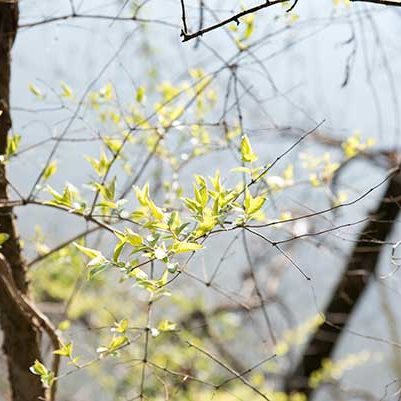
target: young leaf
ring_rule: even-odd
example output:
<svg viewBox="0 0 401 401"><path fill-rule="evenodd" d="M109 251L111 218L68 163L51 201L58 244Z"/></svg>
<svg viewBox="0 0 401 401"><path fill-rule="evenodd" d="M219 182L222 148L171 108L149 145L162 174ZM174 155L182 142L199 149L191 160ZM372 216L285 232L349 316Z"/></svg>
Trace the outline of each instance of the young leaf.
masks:
<svg viewBox="0 0 401 401"><path fill-rule="evenodd" d="M127 319L124 319L119 322L115 322L114 324L115 326L116 327L112 328L112 331L123 334L125 334L128 328L128 324L129 324Z"/></svg>
<svg viewBox="0 0 401 401"><path fill-rule="evenodd" d="M33 95L39 99L44 99L44 97L39 88L37 87L32 83L30 83L28 87L30 91Z"/></svg>
<svg viewBox="0 0 401 401"><path fill-rule="evenodd" d="M64 331L68 330L71 326L71 322L68 320L64 320L58 324L57 329L57 330Z"/></svg>
<svg viewBox="0 0 401 401"><path fill-rule="evenodd" d="M61 82L60 84L62 91L62 92L61 96L65 98L70 99L73 97L73 93L71 88L65 82Z"/></svg>
<svg viewBox="0 0 401 401"><path fill-rule="evenodd" d="M165 332L177 330L176 329L177 324L168 320L163 320L159 323L158 328L158 330Z"/></svg>
<svg viewBox="0 0 401 401"><path fill-rule="evenodd" d="M93 260L89 265L88 263L88 267L90 267L90 270L88 272L88 280L90 280L100 273L114 266L109 262L107 262L104 258L101 262L94 264L92 264Z"/></svg>
<svg viewBox="0 0 401 401"><path fill-rule="evenodd" d="M128 342L128 338L125 336L119 336L113 338L108 346L108 350L111 351L117 350L118 349L123 345Z"/></svg>
<svg viewBox="0 0 401 401"><path fill-rule="evenodd" d="M177 241L172 245L171 249L175 254L181 253L190 252L199 250L203 248L203 245L198 244L184 241L183 242Z"/></svg>
<svg viewBox="0 0 401 401"><path fill-rule="evenodd" d="M145 95L145 87L141 86L137 88L136 95L136 100L138 103L142 103L144 101Z"/></svg>
<svg viewBox="0 0 401 401"><path fill-rule="evenodd" d="M124 239L120 241L119 241L115 247L114 250L113 256L113 260L114 262L118 262L119 257L126 243L125 239Z"/></svg>
<svg viewBox="0 0 401 401"><path fill-rule="evenodd" d="M21 140L21 136L19 134L15 134L8 137L7 140L6 156L9 157L13 155L17 152Z"/></svg>
<svg viewBox="0 0 401 401"><path fill-rule="evenodd" d="M9 234L5 233L0 233L0 248L1 246L1 245L9 239Z"/></svg>
<svg viewBox="0 0 401 401"><path fill-rule="evenodd" d="M92 259L96 258L101 255L102 254L98 251L81 245L75 242L74 241L74 246L80 251L87 256Z"/></svg>
<svg viewBox="0 0 401 401"><path fill-rule="evenodd" d="M125 235L126 239L131 245L135 247L140 246L143 244L143 238L138 234L127 228L126 231Z"/></svg>
<svg viewBox="0 0 401 401"><path fill-rule="evenodd" d="M35 360L34 365L33 365L29 368L32 373L40 376L44 376L48 374L49 373L48 369L40 362L41 361Z"/></svg>
<svg viewBox="0 0 401 401"><path fill-rule="evenodd" d="M61 346L61 348L54 351L53 350L53 354L54 354L67 357L70 358L72 357L73 347L73 346L72 342L70 342Z"/></svg>
<svg viewBox="0 0 401 401"><path fill-rule="evenodd" d="M240 147L242 159L243 162L253 162L257 160L258 159L257 155L253 152L249 139L247 135L243 135L242 139L241 140L241 145Z"/></svg>
<svg viewBox="0 0 401 401"><path fill-rule="evenodd" d="M266 198L262 196L258 196L254 198L252 196L248 188L246 188L245 193L244 206L246 214L249 216L256 213L257 212L262 208L266 200Z"/></svg>
<svg viewBox="0 0 401 401"><path fill-rule="evenodd" d="M48 164L43 174L43 179L46 180L56 173L57 169L57 161L55 160Z"/></svg>

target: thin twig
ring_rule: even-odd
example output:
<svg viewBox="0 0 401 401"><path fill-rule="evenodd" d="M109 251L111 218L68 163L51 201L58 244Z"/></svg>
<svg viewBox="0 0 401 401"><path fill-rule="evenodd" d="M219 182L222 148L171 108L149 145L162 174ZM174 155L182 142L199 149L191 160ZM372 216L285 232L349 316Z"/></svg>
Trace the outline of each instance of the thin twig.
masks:
<svg viewBox="0 0 401 401"><path fill-rule="evenodd" d="M182 30L181 32L182 42L186 42L203 35L207 33L222 27L232 22L239 24L240 20L239 19L249 14L251 14L271 6L285 2L286 0L278 0L273 2L267 1L254 7L244 10L226 19L190 34Z"/></svg>

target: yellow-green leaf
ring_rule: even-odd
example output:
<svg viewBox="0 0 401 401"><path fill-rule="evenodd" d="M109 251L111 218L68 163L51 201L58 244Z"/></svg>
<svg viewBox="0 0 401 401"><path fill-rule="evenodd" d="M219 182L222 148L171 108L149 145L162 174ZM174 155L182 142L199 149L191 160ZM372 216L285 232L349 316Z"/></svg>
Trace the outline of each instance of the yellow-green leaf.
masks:
<svg viewBox="0 0 401 401"><path fill-rule="evenodd" d="M111 351L115 350L119 348L123 345L128 342L128 338L125 336L119 336L113 338L108 346L108 350Z"/></svg>
<svg viewBox="0 0 401 401"><path fill-rule="evenodd" d="M56 173L57 169L57 161L55 160L48 164L43 174L43 179L46 180Z"/></svg>
<svg viewBox="0 0 401 401"><path fill-rule="evenodd" d="M98 257L102 254L98 251L81 245L75 242L74 241L74 246L78 248L81 252L90 258L93 259Z"/></svg>
<svg viewBox="0 0 401 401"><path fill-rule="evenodd" d="M65 82L61 82L60 87L61 85L62 92L61 96L65 98L70 99L73 97L73 92L71 88Z"/></svg>
<svg viewBox="0 0 401 401"><path fill-rule="evenodd" d="M5 233L0 233L0 246L9 239L9 234Z"/></svg>
<svg viewBox="0 0 401 401"><path fill-rule="evenodd" d="M242 139L241 140L241 147L240 147L242 159L245 162L253 162L257 160L258 156L253 152L249 139L247 135L243 135Z"/></svg>
<svg viewBox="0 0 401 401"><path fill-rule="evenodd" d="M73 346L72 342L70 342L61 346L61 348L54 351L53 350L53 354L67 357L71 357L72 355L73 350Z"/></svg>
<svg viewBox="0 0 401 401"><path fill-rule="evenodd" d="M49 371L48 370L40 361L36 360L35 359L34 365L31 366L30 369L31 372L37 375L43 376L47 375Z"/></svg>
<svg viewBox="0 0 401 401"><path fill-rule="evenodd" d="M177 330L176 329L176 323L170 321L165 319L160 322L158 326L158 330L166 332L171 331Z"/></svg>
<svg viewBox="0 0 401 401"><path fill-rule="evenodd" d="M181 241L177 241L172 245L171 250L175 253L182 253L195 251L199 250L203 248L203 245L198 244L184 241L180 242Z"/></svg>
<svg viewBox="0 0 401 401"><path fill-rule="evenodd" d="M143 238L138 234L132 231L131 229L127 228L126 230L125 237L128 242L132 245L135 246L139 246L143 244Z"/></svg>
<svg viewBox="0 0 401 401"><path fill-rule="evenodd" d="M39 88L32 83L31 82L28 86L29 89L31 93L39 99L43 99L44 97L42 93Z"/></svg>
<svg viewBox="0 0 401 401"><path fill-rule="evenodd" d="M136 95L136 100L138 103L142 103L144 101L145 95L145 87L141 86L137 88Z"/></svg>

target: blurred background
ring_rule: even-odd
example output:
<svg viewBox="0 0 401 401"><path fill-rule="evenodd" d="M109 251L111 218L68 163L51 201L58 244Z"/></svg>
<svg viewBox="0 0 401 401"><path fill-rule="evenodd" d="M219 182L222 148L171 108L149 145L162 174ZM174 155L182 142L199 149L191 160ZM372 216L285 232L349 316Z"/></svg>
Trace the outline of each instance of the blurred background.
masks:
<svg viewBox="0 0 401 401"><path fill-rule="evenodd" d="M66 0L20 0L20 27L13 53L12 100L13 132L22 135L19 156L9 162L10 181L23 195L28 193L45 163L58 135L68 126L81 96L112 84L116 109L134 102L138 87L146 86L146 104L143 111L150 110L158 99L161 84L191 82L190 70L200 68L208 74L216 74L212 85L218 99L202 121L213 139L208 152L177 169L161 157L152 160L137 184L141 186L148 180L157 203L164 203L167 183L179 182L186 197L192 190L193 173L212 177L218 168L230 184L241 175L230 170L240 165L230 146L220 145L224 132L221 121L238 126L232 69L223 68L227 63L236 69L243 127L262 163L269 163L290 147L303 133L319 125L319 140L309 136L272 169L270 177L281 177L291 163L296 184L272 195L264 213L272 220L289 213L296 216L331 207L335 195L352 201L384 179L387 165L379 158L359 157L346 165L336 179L334 195L330 184L314 188L309 185L308 157L319 158L328 152L333 162L343 159L342 143L357 133L363 143L375 139L374 151L399 151L400 134L401 44L400 11L396 8L343 1L300 1L291 13L286 12L289 4L272 6L255 14L252 36L244 37L243 26L227 26L183 44L179 35L182 21L179 0L118 1L114 0L75 0L76 13L93 18L71 17L71 3ZM401 379L401 350L390 343L401 343L400 272L395 268L391 245L382 252L380 264L337 347L335 358L339 360L351 354L363 360L342 374L340 387L351 391L333 394L325 388L316 392L316 399L398 399ZM249 244L261 289L281 301L267 306L277 338L324 310L363 224L353 225L315 238L289 242L284 249L312 280L308 282L281 254L261 240L250 238ZM57 321L67 319L73 325L66 333L84 359L94 354L103 331L91 329L113 321L117 311L140 321L146 298L126 283L118 284L119 276L111 274L87 283L80 257L68 254L65 262L50 259L32 266L33 291L42 309ZM187 267L191 274L173 282L174 296L157 313L175 321L198 308L210 312L235 300L249 299L251 293L246 255L236 232L216 237ZM48 183L59 192L68 181L90 199L91 191L87 184L94 174L85 156L99 156L99 135L115 135L112 123L101 121L98 112L82 107L57 151L58 170ZM133 399L132 387L139 373L113 362L102 363L64 378L59 385L59 400L96 400ZM17 223L28 262L85 229L86 222L51 209L32 206L17 210ZM260 308L242 315L228 309L215 321L215 329L234 358L248 368L273 352ZM288 230L293 236L361 220L375 207L384 189L380 187L356 203L315 218L292 223ZM170 132L166 143L180 163L186 162L193 149L182 127L198 119L191 108ZM258 2L210 0L203 3L203 26L208 26ZM149 154L133 143L125 150L126 162L115 167L116 176L130 166L134 175ZM189 31L199 29L200 5L198 0L185 1ZM283 372L292 368L306 339L294 343L288 356L278 363ZM87 239L107 254L112 252L109 236L94 234ZM258 369L259 375L269 375L270 386L280 389L280 378L273 366ZM62 81L73 89L74 99L68 102L60 96ZM212 395L199 392L181 399L213 399ZM143 23L128 20L138 7ZM397 242L401 231L397 224L390 241ZM275 238L285 238L286 232L273 228ZM212 277L217 290L203 285ZM98 16L118 16L127 20L102 19ZM64 277L59 271L69 268L71 273ZM40 96L32 92L32 86L40 91ZM179 354L177 343L170 348ZM188 306L188 298L197 306ZM164 399L156 394L150 399ZM133 202L132 192L126 198ZM239 399L250 399L238 393Z"/></svg>

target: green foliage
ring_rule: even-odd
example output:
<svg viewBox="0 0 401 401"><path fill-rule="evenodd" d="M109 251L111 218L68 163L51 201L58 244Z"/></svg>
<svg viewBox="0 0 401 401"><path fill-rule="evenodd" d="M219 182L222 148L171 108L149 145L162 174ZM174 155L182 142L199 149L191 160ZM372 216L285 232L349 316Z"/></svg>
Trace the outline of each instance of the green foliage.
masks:
<svg viewBox="0 0 401 401"><path fill-rule="evenodd" d="M13 156L17 153L21 140L21 135L17 134L13 134L8 136L7 140L6 157L9 158Z"/></svg>
<svg viewBox="0 0 401 401"><path fill-rule="evenodd" d="M53 352L65 361L69 374L85 368L117 399L133 388L140 388L145 398L157 400L165 399L165 389L173 389L175 400L211 399L225 401L236 399L253 399L258 391L273 401L306 401L306 395L297 393L288 395L275 390L269 374L282 375L289 352L302 344L325 321L320 315L307 319L297 326L281 331L277 343L265 345L260 354L275 354L275 358L244 374L249 384L239 383L224 366L236 359L230 356L235 339L250 334L241 316L243 309L212 310L210 305L176 284L180 276L190 275L231 301L235 298L197 276L198 266L206 260L215 237L241 233L247 229L268 228L282 235L293 235L292 228L283 223L293 221L293 212L275 204L275 197L300 185L319 194L329 192L333 177L348 160L368 150L373 143L369 140L363 142L359 135L353 135L341 144L342 154L304 152L290 162L259 151L253 136L244 134L240 117L229 118L215 130L205 124L206 118L216 112L221 100L214 84L215 75L196 67L186 73L187 80L176 83L164 82L137 86L128 105L118 103L117 89L109 81L93 89L81 102L106 135L101 135L100 148L86 158L91 175L83 189L68 183L57 190L50 186L38 189L38 203L72 214L84 221L88 232L64 247L53 252L37 229L35 247L43 261L30 272L36 301L53 303L62 310L56 332L60 337L60 347ZM202 164L205 156L217 151L232 152L235 165L221 172L201 168L184 182L185 167L192 162ZM328 362L311 377L311 386L316 387L334 378L338 380L346 369L358 365L354 359L338 366ZM238 48L244 52L254 35L255 21L252 15L244 18L240 27L233 28ZM57 377L37 360L30 369L49 387L55 379L62 381L64 372ZM75 90L62 81L58 94L64 103L76 104ZM48 181L57 172L57 159L45 166L40 180ZM20 136L10 136L6 157L17 153ZM97 242L90 237L89 226L103 233L102 241ZM347 197L340 191L328 200L337 206ZM37 87L30 85L30 91L39 101L46 99ZM148 162L158 167L155 174L147 174ZM147 155L142 166L131 155ZM0 234L0 245L9 237ZM85 332L84 339L75 334L81 330ZM196 261L187 272L190 260ZM202 355L198 349L208 350ZM217 354L216 360L209 356Z"/></svg>
<svg viewBox="0 0 401 401"><path fill-rule="evenodd" d="M244 135L241 140L241 151L242 161L248 163L254 162L258 159L257 155L253 152L249 139L247 135Z"/></svg>
<svg viewBox="0 0 401 401"><path fill-rule="evenodd" d="M0 249L3 243L4 245L4 241L5 243L9 238L9 234L5 233L0 233Z"/></svg>
<svg viewBox="0 0 401 401"><path fill-rule="evenodd" d="M40 361L36 360L34 364L30 367L30 371L34 374L40 376L42 383L47 387L51 387L55 379L54 374L54 372L49 371Z"/></svg>

